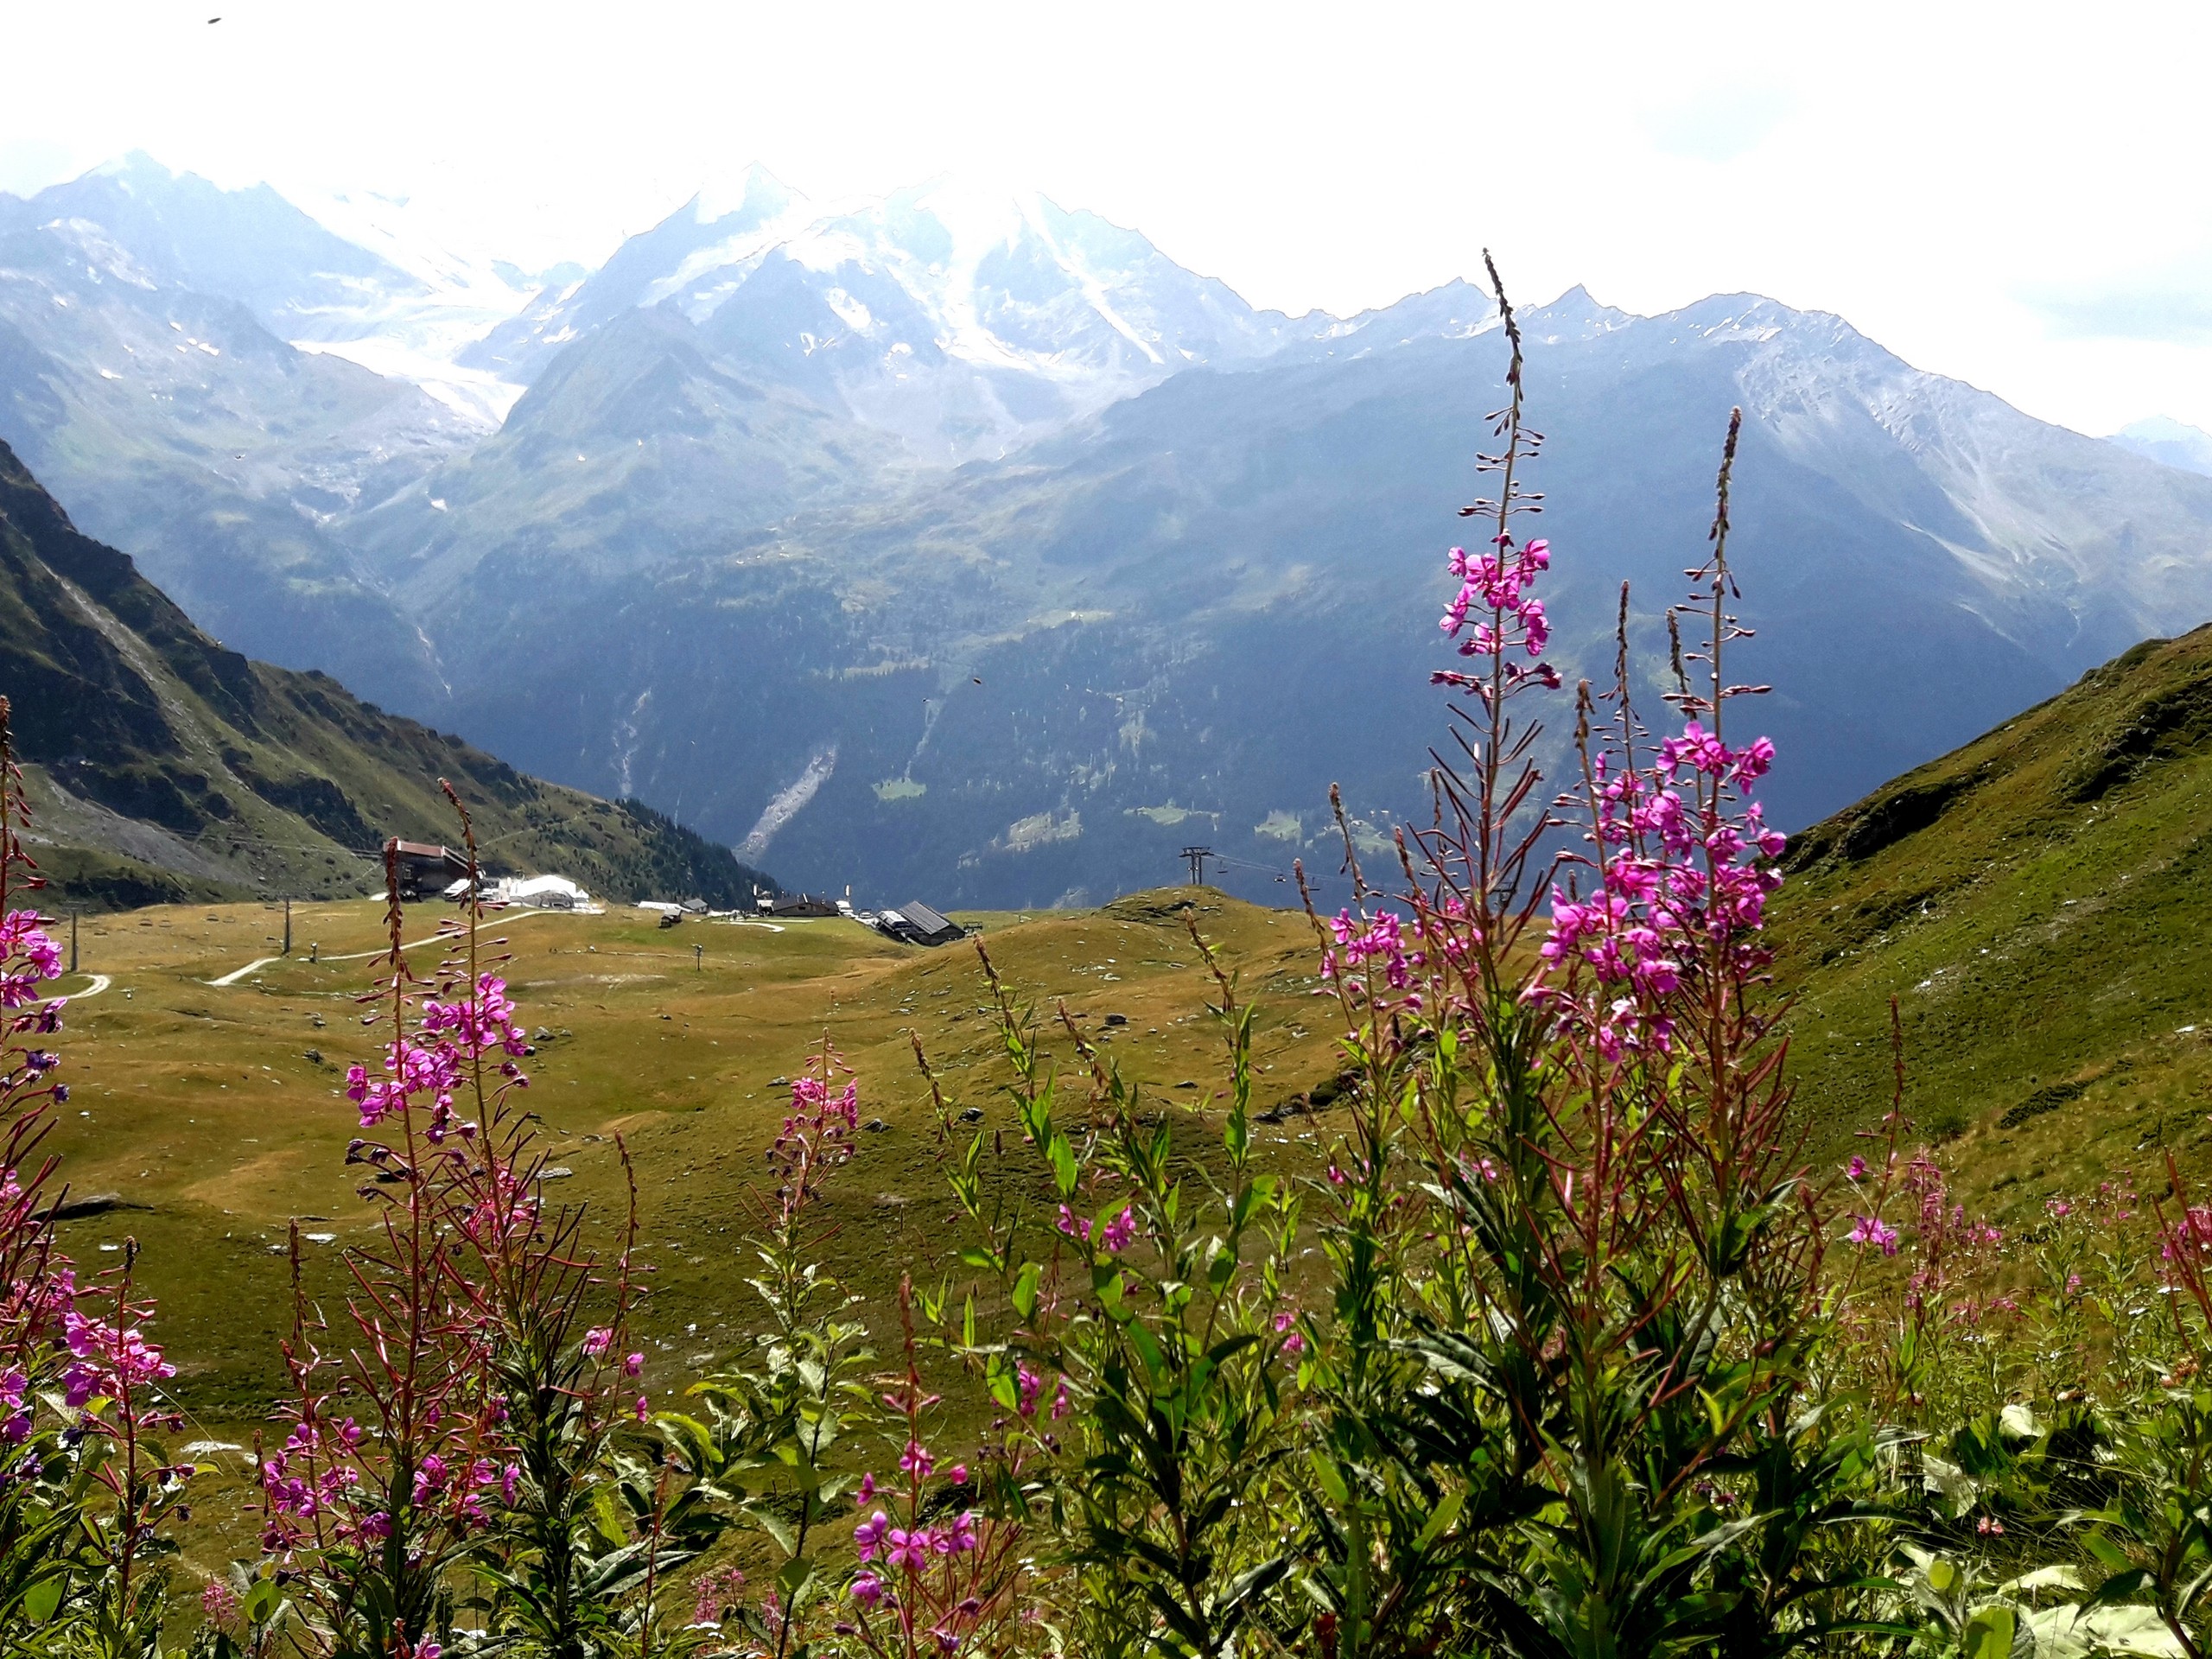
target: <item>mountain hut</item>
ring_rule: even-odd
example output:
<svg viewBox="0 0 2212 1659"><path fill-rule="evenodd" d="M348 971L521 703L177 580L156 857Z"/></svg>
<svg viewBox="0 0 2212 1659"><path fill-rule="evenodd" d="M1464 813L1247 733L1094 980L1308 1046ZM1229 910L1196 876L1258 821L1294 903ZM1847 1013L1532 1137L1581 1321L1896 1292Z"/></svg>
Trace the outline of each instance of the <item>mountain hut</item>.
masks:
<svg viewBox="0 0 2212 1659"><path fill-rule="evenodd" d="M443 893L456 880L466 881L469 869L466 857L441 845L416 842L393 837L385 842L385 855L395 861L400 898L405 901L416 901Z"/></svg>

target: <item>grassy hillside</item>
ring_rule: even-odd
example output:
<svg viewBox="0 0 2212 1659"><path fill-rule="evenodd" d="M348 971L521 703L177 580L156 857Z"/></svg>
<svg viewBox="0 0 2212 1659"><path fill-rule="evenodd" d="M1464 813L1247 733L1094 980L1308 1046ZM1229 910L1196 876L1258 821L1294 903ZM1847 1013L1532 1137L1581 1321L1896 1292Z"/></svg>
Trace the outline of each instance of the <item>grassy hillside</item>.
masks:
<svg viewBox="0 0 2212 1659"><path fill-rule="evenodd" d="M903 947L851 921L696 922L664 931L654 914L626 908L599 916L524 912L487 926L540 1051L526 1065L556 1164L573 1172L557 1190L611 1215L622 1190L611 1134L622 1130L635 1158L655 1288L656 1380L677 1385L749 1310L741 1237L789 1096L780 1084L826 1031L859 1070L865 1134L858 1160L832 1184L827 1217L843 1234L839 1271L884 1315L901 1267L926 1270L948 1236L933 1119L908 1040L919 1036L957 1108L981 1107L992 1124L1012 1121L997 1089L1006 1065L972 949ZM371 1053L353 1001L375 975L379 906L359 899L297 910L295 955L225 987L208 983L263 957L274 918L264 905L156 908L88 920L81 931L82 966L111 980L92 995L77 980L64 1046L73 1094L54 1140L75 1196L107 1196L111 1206L67 1225L72 1255L92 1264L126 1235L138 1237L185 1397L214 1424L251 1416L280 1382L275 1339L289 1313L281 1246L289 1217L337 1239L364 1239L374 1219L344 1158L358 1119L340 1094L345 1064ZM1221 1034L1203 1007L1206 983L1173 900L1187 897L1262 1009L1257 1099L1268 1108L1329 1077L1336 1063L1311 997L1314 943L1303 916L1255 909L1205 888L1123 900L1102 912L963 918L987 925L999 968L1026 995L1060 999L1133 1078L1206 1116L1223 1084ZM1259 1131L1287 1147L1312 1141L1328 1122L1296 1116Z"/></svg>
<svg viewBox="0 0 2212 1659"><path fill-rule="evenodd" d="M2139 645L1978 741L1915 771L1796 838L1776 918L1781 978L1799 993L1793 1058L1802 1102L1827 1154L1847 1152L1851 1129L1877 1119L1890 1096L1887 999L1897 996L1909 1065L1906 1109L1926 1135L1954 1141L1961 1173L2005 1211L2024 1216L2052 1191L2124 1168L2148 1171L2167 1145L2201 1163L2212 1097L2212 626Z"/></svg>
<svg viewBox="0 0 2212 1659"><path fill-rule="evenodd" d="M81 535L3 444L0 446L0 691L12 698L16 745L35 807L34 851L52 883L51 905L111 906L255 896L329 897L357 893L378 878L372 855L387 835L450 841L455 830L436 780L449 778L474 810L488 863L496 870L559 871L613 897L697 895L728 906L772 882L718 847L634 802L613 803L537 780L459 741L357 700L327 676L276 669L228 651L204 634L121 554Z"/></svg>

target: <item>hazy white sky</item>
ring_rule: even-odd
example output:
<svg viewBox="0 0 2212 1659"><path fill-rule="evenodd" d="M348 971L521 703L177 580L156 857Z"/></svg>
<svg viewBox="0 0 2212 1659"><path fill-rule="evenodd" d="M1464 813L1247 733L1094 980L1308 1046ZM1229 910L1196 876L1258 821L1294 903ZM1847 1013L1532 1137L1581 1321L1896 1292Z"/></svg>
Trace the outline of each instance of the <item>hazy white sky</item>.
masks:
<svg viewBox="0 0 2212 1659"><path fill-rule="evenodd" d="M1032 188L1143 231L1172 256L1269 307L1351 311L1477 270L1486 243L1522 297L1542 299L1578 281L1609 303L1652 312L1733 289L1836 312L1918 365L1984 385L2036 414L2095 433L2158 412L2212 428L2212 12L2205 0L2103 0L2094 7L1840 0L1823 5L1272 3L736 3L345 0L0 0L10 94L0 105L0 188L27 192L135 147L225 183L408 195L452 242L536 268L568 257L595 261L709 181L755 159L813 197L880 191L946 172Z"/></svg>

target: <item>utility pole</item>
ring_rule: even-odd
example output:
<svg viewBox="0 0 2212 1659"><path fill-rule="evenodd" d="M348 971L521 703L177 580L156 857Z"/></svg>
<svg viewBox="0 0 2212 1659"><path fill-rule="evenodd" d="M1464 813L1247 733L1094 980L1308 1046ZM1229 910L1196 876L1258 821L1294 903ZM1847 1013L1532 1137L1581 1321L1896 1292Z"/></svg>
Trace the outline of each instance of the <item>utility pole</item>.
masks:
<svg viewBox="0 0 2212 1659"><path fill-rule="evenodd" d="M79 918L77 912L73 912L71 915L70 951L69 971L73 976L79 972Z"/></svg>
<svg viewBox="0 0 2212 1659"><path fill-rule="evenodd" d="M694 947L695 956L695 973L702 973L703 944L695 944Z"/></svg>
<svg viewBox="0 0 2212 1659"><path fill-rule="evenodd" d="M1205 860L1212 855L1210 848L1194 846L1183 849L1180 855L1190 863L1190 885L1196 887L1204 885L1204 868Z"/></svg>
<svg viewBox="0 0 2212 1659"><path fill-rule="evenodd" d="M284 926L282 954L288 957L292 952L292 903L289 897L284 901Z"/></svg>

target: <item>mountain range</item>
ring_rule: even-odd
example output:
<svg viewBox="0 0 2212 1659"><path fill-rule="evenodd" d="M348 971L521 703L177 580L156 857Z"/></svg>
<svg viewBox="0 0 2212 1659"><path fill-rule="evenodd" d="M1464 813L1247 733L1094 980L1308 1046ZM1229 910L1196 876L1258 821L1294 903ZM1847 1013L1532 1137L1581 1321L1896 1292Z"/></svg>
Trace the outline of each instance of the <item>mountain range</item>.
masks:
<svg viewBox="0 0 2212 1659"><path fill-rule="evenodd" d="M1191 842L1228 856L1227 885L1279 897L1292 859L1332 872L1332 782L1370 847L1423 801L1424 741L1442 733L1441 562L1505 366L1495 305L1458 282L1352 319L1264 312L1096 216L938 183L866 203L809 204L758 169L628 241L597 270L523 276L423 251L394 203L321 203L313 217L265 190L227 193L137 159L0 209L0 429L90 530L126 549L207 627L276 663L325 669L383 703L457 730L528 770L603 794L640 796L801 882L964 904L1051 904L1160 881ZM2153 446L2082 437L1903 362L1836 318L1740 295L1643 318L1575 291L1525 314L1531 410L1552 439L1534 469L1554 550L1555 656L1568 676L1606 671L1619 582L1630 581L1634 671L1648 690L1665 664L1662 609L1702 546L1713 468L1730 407L1746 412L1735 511L1750 674L1777 686L1764 713L1787 758L1770 798L1784 824L1805 824L2036 701L2145 635L2179 632L2212 613L2212 482Z"/></svg>
<svg viewBox="0 0 2212 1659"><path fill-rule="evenodd" d="M34 816L25 838L47 883L46 904L107 906L246 898L351 896L381 886L378 847L390 835L439 843L458 841L458 826L438 784L448 779L470 808L490 873L561 871L607 897L696 897L734 906L776 884L730 854L635 802L609 802L537 780L456 739L361 702L327 676L257 664L210 640L121 553L81 534L6 446L0 443L0 690L10 698L13 752Z"/></svg>

